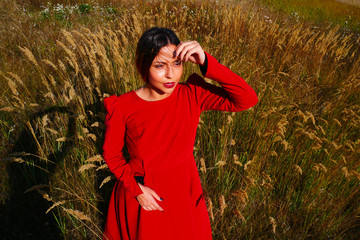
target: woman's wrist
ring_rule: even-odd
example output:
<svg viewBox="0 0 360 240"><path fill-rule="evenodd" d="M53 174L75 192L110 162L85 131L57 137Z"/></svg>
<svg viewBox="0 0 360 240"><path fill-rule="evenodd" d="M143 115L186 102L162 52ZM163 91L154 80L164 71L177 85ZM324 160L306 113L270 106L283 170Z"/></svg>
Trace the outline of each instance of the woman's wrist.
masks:
<svg viewBox="0 0 360 240"><path fill-rule="evenodd" d="M203 64L201 66L199 63L199 67L202 74L204 76L206 75L208 66L208 61L206 53L204 51L205 57L205 59Z"/></svg>

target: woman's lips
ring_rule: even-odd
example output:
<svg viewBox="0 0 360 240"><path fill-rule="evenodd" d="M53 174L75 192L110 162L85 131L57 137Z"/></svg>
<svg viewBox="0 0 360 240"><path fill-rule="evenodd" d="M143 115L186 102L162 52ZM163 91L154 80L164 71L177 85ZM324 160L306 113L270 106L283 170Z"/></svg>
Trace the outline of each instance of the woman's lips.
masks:
<svg viewBox="0 0 360 240"><path fill-rule="evenodd" d="M167 88L172 88L176 85L175 84L174 82L170 82L168 83L164 83L164 86Z"/></svg>

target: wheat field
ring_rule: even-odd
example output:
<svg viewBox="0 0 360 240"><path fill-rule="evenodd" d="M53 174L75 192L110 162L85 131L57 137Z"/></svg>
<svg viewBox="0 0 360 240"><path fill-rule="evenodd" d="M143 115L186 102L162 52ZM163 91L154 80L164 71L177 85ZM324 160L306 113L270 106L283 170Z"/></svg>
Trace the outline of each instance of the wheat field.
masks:
<svg viewBox="0 0 360 240"><path fill-rule="evenodd" d="M8 0L3 0L0 9L0 83L2 96L0 100L1 156L0 234L6 239L101 239L107 204L115 181L101 156L105 111L102 105L104 97L121 94L141 86L142 82L134 64L136 43L143 31L152 26L172 27L181 40L196 40L223 64L244 78L258 92L259 102L255 107L241 113L207 112L201 116L194 152L206 198L214 239L358 239L360 235L360 68L359 35L344 31L340 26L319 26L281 16L250 1L228 1L224 3L211 1L118 1L91 2L79 4L69 1L64 5L39 1L18 3ZM193 72L199 72L196 66L190 64L185 67L183 80Z"/></svg>

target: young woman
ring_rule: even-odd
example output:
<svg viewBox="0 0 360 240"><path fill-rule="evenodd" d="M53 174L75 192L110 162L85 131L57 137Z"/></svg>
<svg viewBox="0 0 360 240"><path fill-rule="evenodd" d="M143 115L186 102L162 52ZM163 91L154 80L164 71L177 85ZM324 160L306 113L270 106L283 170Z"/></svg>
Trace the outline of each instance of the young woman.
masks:
<svg viewBox="0 0 360 240"><path fill-rule="evenodd" d="M174 32L168 29L155 27L146 31L139 40L136 53L136 65L145 83L142 88L117 96L112 96L105 99L105 107L107 111L105 140L103 148L105 161L118 180L114 187L110 202L104 235L104 239L139 240L207 240L212 239L210 223L196 164L193 155L193 149L200 113L206 110L239 111L250 108L257 103L257 96L251 87L240 77L221 64L213 57L204 51L196 41L180 42ZM187 61L198 64L203 75L218 82L223 87L218 87L205 82L203 78L193 73L185 83L179 83L183 72L183 64ZM122 153L125 142L130 158L126 160Z"/></svg>

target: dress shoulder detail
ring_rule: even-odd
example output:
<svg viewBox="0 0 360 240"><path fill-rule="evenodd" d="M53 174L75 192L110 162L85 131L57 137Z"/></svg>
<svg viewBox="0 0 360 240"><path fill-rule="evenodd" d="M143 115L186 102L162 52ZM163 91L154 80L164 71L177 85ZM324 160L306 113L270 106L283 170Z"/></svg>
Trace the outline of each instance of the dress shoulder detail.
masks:
<svg viewBox="0 0 360 240"><path fill-rule="evenodd" d="M115 108L115 107L118 97L114 95L113 95L109 97L106 97L104 100L104 104L105 110L106 110L108 114L112 114Z"/></svg>

